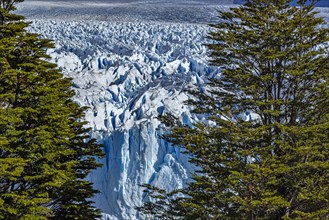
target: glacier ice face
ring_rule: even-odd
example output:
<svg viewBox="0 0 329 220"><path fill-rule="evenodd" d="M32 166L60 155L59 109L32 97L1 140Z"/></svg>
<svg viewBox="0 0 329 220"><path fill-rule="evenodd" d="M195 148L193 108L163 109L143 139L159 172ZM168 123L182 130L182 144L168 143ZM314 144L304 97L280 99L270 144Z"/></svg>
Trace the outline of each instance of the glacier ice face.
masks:
<svg viewBox="0 0 329 220"><path fill-rule="evenodd" d="M56 63L66 76L73 78L74 89L76 93L75 99L80 105L91 107L87 110L86 119L92 129L93 135L99 142L104 144L105 158L100 161L104 166L92 172L89 178L101 193L97 194L94 199L97 207L101 208L104 213L103 219L144 219L134 208L149 199L144 193L140 184L149 183L168 190L184 187L190 179L191 174L195 168L188 161L187 155L183 154L181 149L173 146L159 137L167 131L156 117L170 112L178 117L186 124L190 124L194 121L203 120L189 112L189 107L182 103L190 97L186 90L193 88L201 88L208 77L213 77L219 75L219 69L207 65L207 51L203 44L210 27L202 25L183 24L92 22L86 22L54 20L33 20L29 31L41 33L47 38L54 39L57 48L47 50L52 62Z"/></svg>

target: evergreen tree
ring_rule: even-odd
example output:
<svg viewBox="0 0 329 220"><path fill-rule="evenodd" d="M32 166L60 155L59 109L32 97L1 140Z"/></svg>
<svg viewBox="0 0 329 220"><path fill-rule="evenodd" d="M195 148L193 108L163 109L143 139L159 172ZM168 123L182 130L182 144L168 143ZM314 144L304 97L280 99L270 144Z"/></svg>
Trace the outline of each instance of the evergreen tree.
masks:
<svg viewBox="0 0 329 220"><path fill-rule="evenodd" d="M292 7L289 0L249 0L242 6L219 12L220 23L212 25L213 30L209 35L212 64L220 66L223 71L220 79L210 81L208 93L194 91L195 99L187 102L195 108L194 112L207 115L212 124L198 123L191 127L186 127L173 124L172 133L165 137L169 142L183 147L193 155L191 162L196 164L202 169L184 191L185 197L164 192L149 186L148 190L152 192L156 201L138 209L149 215L156 213L166 219L329 219L329 94L328 90L329 76L329 31L323 19L315 16L314 3L307 6L305 1L299 1L299 6ZM176 122L168 117L165 122Z"/></svg>
<svg viewBox="0 0 329 220"><path fill-rule="evenodd" d="M84 179L91 170L100 166L95 159L103 155L101 148L89 135L89 129L85 128L85 122L81 122L84 116L85 108L81 108L72 100L74 93L71 89L71 79L63 77L54 64L45 61L48 57L45 53L46 48L53 47L52 42L42 39L36 34L29 33L25 30L28 25L23 17L11 13L15 8L15 4L24 0L0 0L0 219L34 219L94 219L100 216L100 211L92 206L90 199L97 191L93 189L92 184Z"/></svg>

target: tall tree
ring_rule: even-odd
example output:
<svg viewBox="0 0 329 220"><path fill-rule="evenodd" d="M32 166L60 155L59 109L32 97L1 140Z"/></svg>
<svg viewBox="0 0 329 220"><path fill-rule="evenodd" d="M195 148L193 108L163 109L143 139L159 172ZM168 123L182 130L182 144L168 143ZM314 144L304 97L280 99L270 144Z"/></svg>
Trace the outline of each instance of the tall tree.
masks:
<svg viewBox="0 0 329 220"><path fill-rule="evenodd" d="M194 181L184 190L185 197L166 193L158 189L147 187L156 201L139 209L148 214L155 214L170 219L180 218L185 219L329 219L329 213L329 83L329 31L323 19L316 16L313 5L300 0L297 7L290 6L291 0L248 0L244 5L219 12L220 23L212 25L213 30L209 35L211 42L208 46L211 51L211 64L220 66L223 71L220 79L210 81L207 93L192 92L197 98L187 103L195 107L194 113L206 114L212 123L196 123L193 127L175 126L166 139L176 145L180 145L193 155L191 161L201 168L200 173L194 177Z"/></svg>
<svg viewBox="0 0 329 220"><path fill-rule="evenodd" d="M91 170L99 166L95 159L103 155L101 148L89 135L89 129L85 128L86 123L82 122L85 108L80 107L72 100L74 93L71 88L72 84L69 78L64 78L55 65L45 61L48 57L45 53L45 49L53 46L49 40L42 39L36 34L29 33L25 30L28 25L23 17L11 13L15 8L15 4L23 0L0 0L0 219L94 219L100 216L100 211L92 206L90 199L97 191L93 189L92 184L84 179Z"/></svg>

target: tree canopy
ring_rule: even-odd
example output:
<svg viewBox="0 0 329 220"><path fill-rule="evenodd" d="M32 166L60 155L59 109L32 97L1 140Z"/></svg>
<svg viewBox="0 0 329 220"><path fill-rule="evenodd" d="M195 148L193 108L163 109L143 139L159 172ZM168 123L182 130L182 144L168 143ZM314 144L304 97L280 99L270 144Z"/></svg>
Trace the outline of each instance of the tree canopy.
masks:
<svg viewBox="0 0 329 220"><path fill-rule="evenodd" d="M41 39L38 35L25 31L29 24L25 22L23 17L12 13L15 8L15 4L23 0L0 0L0 219L34 219L94 219L100 216L100 211L92 206L90 199L97 191L93 189L92 184L84 179L90 171L101 165L96 162L96 158L103 155L101 148L89 135L90 131L83 120L85 108L79 106L72 99L74 95L71 79L63 77L55 65L46 61L48 57L45 53L46 49L54 46L49 40Z"/></svg>
<svg viewBox="0 0 329 220"><path fill-rule="evenodd" d="M187 188L175 193L169 193L150 186L146 189L154 200L139 208L142 212L164 219L329 219L329 92L328 88L329 78L329 31L323 19L316 16L313 4L305 6L305 1L299 1L299 7L290 6L290 0L249 0L243 5L232 8L228 11L219 11L220 23L211 25L212 29L209 35L210 42L207 46L210 50L211 64L219 66L222 71L220 78L210 80L207 91L192 91L196 98L186 103L194 107L194 113L204 114L211 123L197 123L190 127L183 126L173 120L164 120L174 122L170 125L172 132L164 137L170 142L185 149L192 155L191 162L197 164L200 168Z"/></svg>

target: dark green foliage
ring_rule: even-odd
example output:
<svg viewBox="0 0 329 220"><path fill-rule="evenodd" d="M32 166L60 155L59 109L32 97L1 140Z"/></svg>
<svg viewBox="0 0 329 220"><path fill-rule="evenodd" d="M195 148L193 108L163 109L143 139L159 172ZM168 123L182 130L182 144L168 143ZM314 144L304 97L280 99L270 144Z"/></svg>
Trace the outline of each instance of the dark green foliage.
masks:
<svg viewBox="0 0 329 220"><path fill-rule="evenodd" d="M193 128L178 126L172 128L172 133L166 136L167 140L182 147L195 156L190 160L203 170L185 190L186 198L172 197L174 207L166 208L164 212L175 213L169 216L161 215L166 219L322 219L329 219L329 96L328 92L329 74L329 33L328 28L319 28L325 23L321 18L317 18L312 5L304 6L305 1L300 1L300 6L292 8L287 0L255 0L226 12L219 12L221 23L212 26L213 30L208 37L214 42L208 45L211 51L211 64L222 67L223 71L220 80L211 80L208 96L197 91L191 93L198 98L187 103L195 107L195 113L206 113L213 125L207 125L202 123L194 124ZM246 120L244 116L246 112L253 115L253 120ZM153 212L158 213L164 211L154 206Z"/></svg>
<svg viewBox="0 0 329 220"><path fill-rule="evenodd" d="M92 206L90 199L96 192L88 181L83 180L91 170L99 166L95 158L102 156L102 149L88 135L89 129L84 128L85 122L79 122L84 116L84 110L71 100L74 94L71 88L72 84L69 78L64 78L62 74L57 70L55 65L46 61L45 49L53 46L50 41L41 39L35 34L28 33L25 29L28 25L21 17L10 13L15 9L14 5L22 0L0 0L0 153L0 219L75 219L94 219L99 217L100 212Z"/></svg>
<svg viewBox="0 0 329 220"><path fill-rule="evenodd" d="M136 207L137 210L144 213L146 218L159 219L170 219L174 216L179 215L181 211L177 211L179 204L180 199L174 199L178 196L175 196L183 191L179 190L178 190L167 193L166 191L157 187L152 186L148 184L146 184L141 186L147 188L143 191L146 193L152 198L156 199L156 201L154 202L148 202L143 205L145 206L140 207Z"/></svg>

